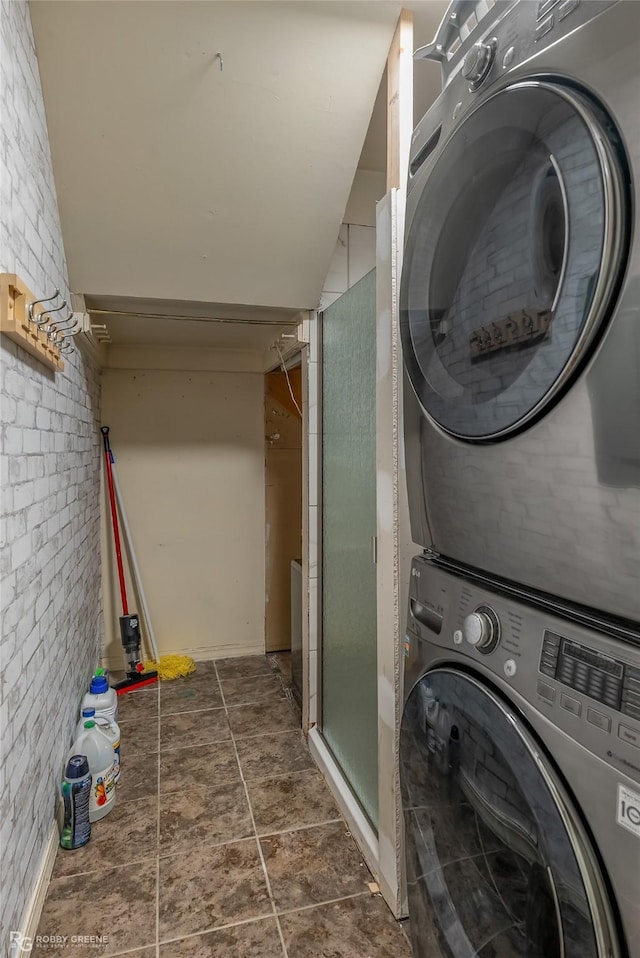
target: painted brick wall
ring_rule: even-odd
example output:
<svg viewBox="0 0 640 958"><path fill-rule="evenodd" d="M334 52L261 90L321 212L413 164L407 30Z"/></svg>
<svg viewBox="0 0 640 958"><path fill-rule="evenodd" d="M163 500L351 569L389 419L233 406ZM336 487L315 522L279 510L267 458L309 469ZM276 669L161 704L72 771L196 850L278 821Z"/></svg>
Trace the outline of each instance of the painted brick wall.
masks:
<svg viewBox="0 0 640 958"><path fill-rule="evenodd" d="M98 426L100 391L99 368L77 351L67 358L64 372L55 375L7 339L0 336L1 386L2 497L0 570L2 607L0 713L0 955L8 950L9 930L18 929L36 881L54 820L58 785L75 724L79 700L98 658L101 632L99 509L100 448ZM57 287L68 297L68 282L54 186L44 108L28 7L22 0L11 0L0 5L0 196L0 272L17 272L32 290L42 297Z"/></svg>

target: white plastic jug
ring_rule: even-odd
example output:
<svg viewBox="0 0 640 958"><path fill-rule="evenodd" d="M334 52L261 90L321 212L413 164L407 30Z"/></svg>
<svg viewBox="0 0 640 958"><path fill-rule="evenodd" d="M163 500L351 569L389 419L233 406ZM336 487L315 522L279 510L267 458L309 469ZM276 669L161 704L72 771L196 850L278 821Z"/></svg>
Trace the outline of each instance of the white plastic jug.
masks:
<svg viewBox="0 0 640 958"><path fill-rule="evenodd" d="M97 716L94 707L89 708L82 708L81 717L77 727L76 735L80 736L84 730L86 720L94 720L97 728L107 737L113 749L114 755L114 779L117 784L120 776L120 755L121 735L119 725L115 722L103 715Z"/></svg>
<svg viewBox="0 0 640 958"><path fill-rule="evenodd" d="M84 729L74 743L68 759L73 755L86 755L92 777L91 791L89 805L89 819L92 823L102 818L113 808L116 798L116 792L114 776L114 753L111 744L106 736L97 728L94 720L87 720L84 724Z"/></svg>
<svg viewBox="0 0 640 958"><path fill-rule="evenodd" d="M117 694L115 689L109 687L108 681L105 675L99 670L92 679L90 689L84 696L82 701L81 708L95 708L97 718L103 716L112 721L117 722Z"/></svg>

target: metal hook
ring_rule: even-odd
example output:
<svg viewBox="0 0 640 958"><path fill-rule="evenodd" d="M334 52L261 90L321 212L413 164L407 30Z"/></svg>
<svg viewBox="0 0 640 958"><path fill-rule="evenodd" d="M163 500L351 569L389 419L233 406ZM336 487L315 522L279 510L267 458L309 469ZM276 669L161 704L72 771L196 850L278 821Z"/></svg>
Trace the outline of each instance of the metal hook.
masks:
<svg viewBox="0 0 640 958"><path fill-rule="evenodd" d="M44 327L45 319L48 315L50 321L51 319L51 313L58 312L65 308L69 308L67 303L63 300L62 305L58 307L52 308L40 314L40 320L36 319L35 322L38 327Z"/></svg>
<svg viewBox="0 0 640 958"><path fill-rule="evenodd" d="M219 53L216 53L214 60L216 58L219 60L220 72L223 72L224 62L222 54L218 52Z"/></svg>
<svg viewBox="0 0 640 958"><path fill-rule="evenodd" d="M30 322L37 322L34 318L33 314L33 310L35 306L49 301L53 301L60 296L60 292L57 287L53 296L40 299L34 301L29 304L28 309L29 318Z"/></svg>
<svg viewBox="0 0 640 958"><path fill-rule="evenodd" d="M51 325L58 331L64 330L68 330L77 325L77 323L74 317L74 312L70 311L68 316L64 319Z"/></svg>

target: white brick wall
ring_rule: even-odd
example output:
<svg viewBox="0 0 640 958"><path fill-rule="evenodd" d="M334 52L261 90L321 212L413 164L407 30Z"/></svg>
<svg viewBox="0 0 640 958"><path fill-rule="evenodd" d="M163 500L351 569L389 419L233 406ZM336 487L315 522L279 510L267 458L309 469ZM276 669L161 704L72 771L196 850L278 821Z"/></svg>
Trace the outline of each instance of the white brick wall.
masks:
<svg viewBox="0 0 640 958"><path fill-rule="evenodd" d="M64 757L70 744L80 697L98 660L101 630L99 511L100 440L99 429L100 371L78 351L65 358L65 372L53 374L5 337L0 337L1 383L2 502L0 564L2 606L0 712L0 955L8 952L9 930L18 928L36 880L51 827ZM51 164L44 108L28 8L22 0L4 1L0 7L0 271L18 273L35 294L45 295L57 287L67 296L68 284Z"/></svg>

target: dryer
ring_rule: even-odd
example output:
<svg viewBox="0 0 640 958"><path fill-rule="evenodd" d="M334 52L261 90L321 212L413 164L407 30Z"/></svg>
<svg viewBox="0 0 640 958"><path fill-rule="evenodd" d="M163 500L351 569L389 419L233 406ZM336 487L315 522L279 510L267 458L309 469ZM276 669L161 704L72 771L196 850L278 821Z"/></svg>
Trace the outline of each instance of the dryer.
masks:
<svg viewBox="0 0 640 958"><path fill-rule="evenodd" d="M640 4L631 2L528 0L496 5L463 1L452 5L433 44L422 53L442 60L445 89L414 132L411 151L400 315L405 371L405 449L413 540L467 568L483 570L606 616L640 622L640 246L636 197L640 174Z"/></svg>
<svg viewBox="0 0 640 958"><path fill-rule="evenodd" d="M405 644L405 702L400 739L400 775L403 807L410 925L415 958L640 958L640 646L619 642L437 567L432 561L415 559L411 576L409 623Z"/></svg>

